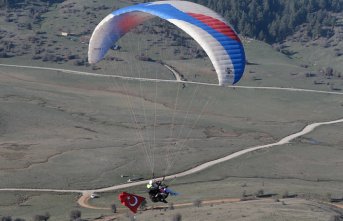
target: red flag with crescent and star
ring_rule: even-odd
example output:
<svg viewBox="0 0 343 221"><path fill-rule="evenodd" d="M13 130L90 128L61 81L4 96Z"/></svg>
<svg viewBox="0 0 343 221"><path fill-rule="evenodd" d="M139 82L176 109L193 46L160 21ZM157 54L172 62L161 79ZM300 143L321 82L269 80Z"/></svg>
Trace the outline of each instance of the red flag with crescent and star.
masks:
<svg viewBox="0 0 343 221"><path fill-rule="evenodd" d="M145 198L140 196L124 192L123 192L119 195L119 199L121 203L121 204L129 208L133 213L137 213L137 210L138 208L145 199Z"/></svg>

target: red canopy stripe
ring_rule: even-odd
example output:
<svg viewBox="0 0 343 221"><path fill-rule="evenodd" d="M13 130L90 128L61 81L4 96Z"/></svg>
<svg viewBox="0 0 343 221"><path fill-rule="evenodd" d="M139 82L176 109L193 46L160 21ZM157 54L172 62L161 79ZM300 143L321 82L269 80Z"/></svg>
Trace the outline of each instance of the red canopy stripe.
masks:
<svg viewBox="0 0 343 221"><path fill-rule="evenodd" d="M217 31L236 41L240 42L240 40L236 34L228 25L221 21L212 17L200 14L192 13L186 13L189 15L193 17L207 25Z"/></svg>

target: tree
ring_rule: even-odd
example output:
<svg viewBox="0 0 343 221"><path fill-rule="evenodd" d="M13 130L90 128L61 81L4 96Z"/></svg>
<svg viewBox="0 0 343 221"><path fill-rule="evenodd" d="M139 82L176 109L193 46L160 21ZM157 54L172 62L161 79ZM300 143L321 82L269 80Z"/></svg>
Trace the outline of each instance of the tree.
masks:
<svg viewBox="0 0 343 221"><path fill-rule="evenodd" d="M331 27L335 22L332 18L331 12L340 12L343 7L343 1L339 0L290 0L286 1L278 0L208 0L194 0L195 2L206 5L218 12L231 23L237 31L247 36L264 40L270 43L274 43L283 40L288 36L296 31L298 27L304 24L308 25L308 30L309 36L315 38L320 35L325 21L325 24L330 24Z"/></svg>

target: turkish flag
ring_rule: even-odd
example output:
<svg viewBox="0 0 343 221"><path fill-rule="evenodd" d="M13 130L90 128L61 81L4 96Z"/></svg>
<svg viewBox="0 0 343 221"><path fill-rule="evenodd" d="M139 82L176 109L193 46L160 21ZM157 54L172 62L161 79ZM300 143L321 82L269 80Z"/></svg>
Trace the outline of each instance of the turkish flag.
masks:
<svg viewBox="0 0 343 221"><path fill-rule="evenodd" d="M139 196L132 194L124 192L123 192L119 195L119 199L121 203L122 204L130 209L133 213L137 213L137 210L140 205L145 199L144 197Z"/></svg>

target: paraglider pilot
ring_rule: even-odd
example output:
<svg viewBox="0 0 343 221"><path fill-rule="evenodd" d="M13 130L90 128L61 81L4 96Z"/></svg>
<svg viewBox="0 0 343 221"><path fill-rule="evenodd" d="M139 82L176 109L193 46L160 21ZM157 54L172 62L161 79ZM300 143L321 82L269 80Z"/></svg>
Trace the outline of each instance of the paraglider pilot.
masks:
<svg viewBox="0 0 343 221"><path fill-rule="evenodd" d="M168 203L165 199L169 196L169 192L167 190L167 186L162 182L164 181L158 181L150 180L148 184L147 185L149 195L150 199L154 202L161 202Z"/></svg>

